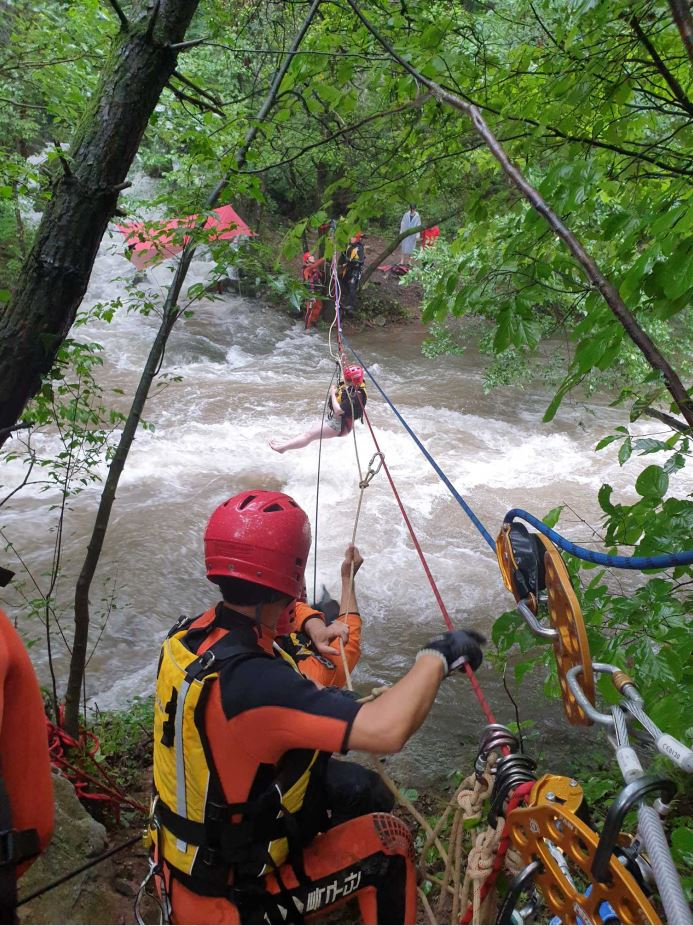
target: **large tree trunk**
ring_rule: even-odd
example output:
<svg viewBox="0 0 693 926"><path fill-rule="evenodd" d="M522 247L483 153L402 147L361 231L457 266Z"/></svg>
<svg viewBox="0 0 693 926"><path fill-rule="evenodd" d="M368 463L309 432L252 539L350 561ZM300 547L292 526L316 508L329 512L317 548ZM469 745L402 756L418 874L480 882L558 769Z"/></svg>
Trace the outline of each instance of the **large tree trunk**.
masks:
<svg viewBox="0 0 693 926"><path fill-rule="evenodd" d="M119 195L155 105L176 66L177 55L168 46L183 39L200 0L139 0L132 12L131 21L118 32L93 103L77 131L71 150L55 167L52 191L32 248L22 268L12 300L0 314L0 428L13 426L40 384L41 377L51 369L57 351L70 328L87 287L95 257L107 224L114 214Z"/></svg>

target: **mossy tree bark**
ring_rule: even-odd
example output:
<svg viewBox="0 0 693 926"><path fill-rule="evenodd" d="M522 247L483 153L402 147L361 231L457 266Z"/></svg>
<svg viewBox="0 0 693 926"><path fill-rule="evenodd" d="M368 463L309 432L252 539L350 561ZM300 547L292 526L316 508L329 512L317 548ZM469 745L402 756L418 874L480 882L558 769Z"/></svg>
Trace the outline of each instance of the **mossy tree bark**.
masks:
<svg viewBox="0 0 693 926"><path fill-rule="evenodd" d="M51 368L60 345L68 333L85 292L99 245L108 223L116 212L118 197L160 94L176 67L177 55L169 46L183 39L200 0L137 0L127 21L122 19L93 102L80 124L70 151L60 155L53 171L52 190L32 248L24 262L13 297L0 315L0 429L15 425L30 397L38 390L42 378Z"/></svg>

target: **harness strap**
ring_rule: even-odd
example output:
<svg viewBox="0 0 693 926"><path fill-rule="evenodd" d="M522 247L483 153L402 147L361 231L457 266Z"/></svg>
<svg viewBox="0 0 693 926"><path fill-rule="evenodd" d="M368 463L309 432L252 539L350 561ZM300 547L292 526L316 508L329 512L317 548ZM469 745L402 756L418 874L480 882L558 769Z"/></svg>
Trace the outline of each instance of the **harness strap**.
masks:
<svg viewBox="0 0 693 926"><path fill-rule="evenodd" d="M40 853L40 842L37 829L16 830L12 828L12 818L10 801L3 781L0 776L0 923L15 923L17 898L16 866L35 857Z"/></svg>

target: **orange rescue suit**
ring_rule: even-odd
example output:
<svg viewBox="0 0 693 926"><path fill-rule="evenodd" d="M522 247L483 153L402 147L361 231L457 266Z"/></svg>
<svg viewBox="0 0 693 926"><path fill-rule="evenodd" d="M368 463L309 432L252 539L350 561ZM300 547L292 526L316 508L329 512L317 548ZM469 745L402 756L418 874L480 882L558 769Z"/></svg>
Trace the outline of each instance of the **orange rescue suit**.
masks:
<svg viewBox="0 0 693 926"><path fill-rule="evenodd" d="M346 680L341 654L334 656L319 654L313 649L306 646L298 635L307 619L313 614L322 617L321 613L304 602L298 601L290 609L289 633L276 639L277 644L290 655L295 662L300 673L320 685L327 686L344 687ZM348 641L344 645L345 654L349 672L353 672L360 658L361 651L360 646L362 621L358 611L338 616L339 621L347 624L349 631Z"/></svg>
<svg viewBox="0 0 693 926"><path fill-rule="evenodd" d="M13 880L27 869L37 854L45 849L52 835L54 819L53 792L44 707L39 686L32 664L20 637L5 614L0 609L0 787L4 790L7 800L11 831L15 834L18 857L5 866L5 875L10 874ZM10 878L3 877L4 884L0 887L0 907L4 914L16 898L16 887L10 883ZM7 822L3 822L0 829L7 829Z"/></svg>

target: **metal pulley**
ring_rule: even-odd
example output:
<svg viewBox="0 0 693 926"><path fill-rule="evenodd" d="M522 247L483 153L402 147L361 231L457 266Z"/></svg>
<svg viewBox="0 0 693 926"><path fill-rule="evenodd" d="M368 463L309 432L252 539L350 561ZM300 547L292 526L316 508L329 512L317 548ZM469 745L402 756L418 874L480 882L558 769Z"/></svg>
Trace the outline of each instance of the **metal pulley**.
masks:
<svg viewBox="0 0 693 926"><path fill-rule="evenodd" d="M570 723L578 725L590 725L592 721L582 705L575 697L568 682L568 673L572 670L580 671L581 689L587 701L594 706L595 693L590 650L582 612L561 554L548 538L529 531L523 524L505 522L496 540L496 551L501 573L505 586L515 597L518 611L534 636L552 641L565 713ZM548 618L548 626L542 622L542 617Z"/></svg>

